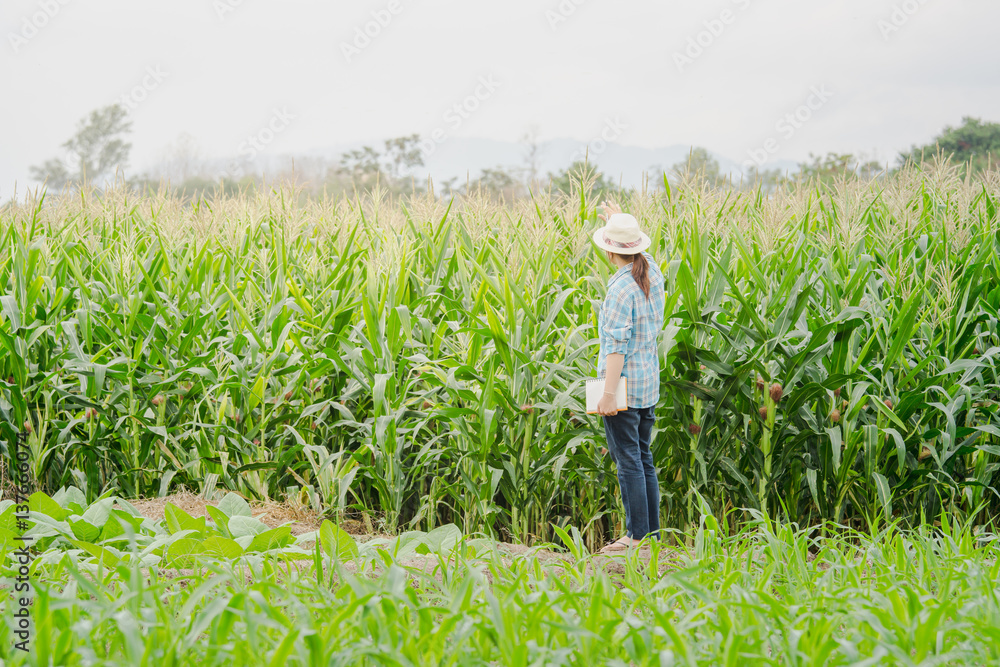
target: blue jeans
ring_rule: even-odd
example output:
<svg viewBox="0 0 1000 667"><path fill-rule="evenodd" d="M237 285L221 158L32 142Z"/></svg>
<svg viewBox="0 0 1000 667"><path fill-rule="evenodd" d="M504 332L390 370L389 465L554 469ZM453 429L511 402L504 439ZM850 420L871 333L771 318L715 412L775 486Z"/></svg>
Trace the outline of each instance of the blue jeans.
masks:
<svg viewBox="0 0 1000 667"><path fill-rule="evenodd" d="M615 416L603 416L609 451L617 467L617 475L626 516L627 536L638 540L651 533L659 539L659 488L650 448L651 432L655 419L653 406L619 411Z"/></svg>

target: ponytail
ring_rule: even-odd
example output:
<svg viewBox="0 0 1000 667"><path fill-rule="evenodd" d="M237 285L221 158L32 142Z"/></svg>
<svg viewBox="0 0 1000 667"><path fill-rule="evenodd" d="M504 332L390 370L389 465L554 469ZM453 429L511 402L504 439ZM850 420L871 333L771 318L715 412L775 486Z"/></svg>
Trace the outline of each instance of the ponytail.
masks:
<svg viewBox="0 0 1000 667"><path fill-rule="evenodd" d="M640 286L648 301L650 297L650 288L648 272L649 268L647 258L641 252L634 255L632 270L632 276L636 283Z"/></svg>
<svg viewBox="0 0 1000 667"><path fill-rule="evenodd" d="M648 274L649 268L648 261L642 252L631 255L618 255L627 259L631 257L632 263L631 274L634 280L642 290L647 300L649 300L650 294L650 286Z"/></svg>

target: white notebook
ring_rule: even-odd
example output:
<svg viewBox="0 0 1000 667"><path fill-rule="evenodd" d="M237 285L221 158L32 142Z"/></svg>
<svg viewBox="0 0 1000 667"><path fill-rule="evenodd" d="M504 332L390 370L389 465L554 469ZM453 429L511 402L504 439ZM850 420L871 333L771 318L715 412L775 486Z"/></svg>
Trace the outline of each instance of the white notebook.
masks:
<svg viewBox="0 0 1000 667"><path fill-rule="evenodd" d="M592 378L585 381L586 393L586 413L591 414L597 414L597 405L605 390L605 378ZM621 377L616 390L617 408L620 412L627 410L627 377Z"/></svg>

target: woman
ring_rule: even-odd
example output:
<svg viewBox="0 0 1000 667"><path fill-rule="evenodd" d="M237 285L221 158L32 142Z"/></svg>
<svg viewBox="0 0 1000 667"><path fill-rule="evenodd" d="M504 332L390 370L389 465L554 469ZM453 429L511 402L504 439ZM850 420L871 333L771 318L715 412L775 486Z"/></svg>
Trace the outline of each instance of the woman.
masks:
<svg viewBox="0 0 1000 667"><path fill-rule="evenodd" d="M605 202L602 206L606 213L599 216L607 224L594 232L593 238L596 245L605 251L610 262L619 269L608 281L607 294L599 315L600 346L598 376L606 378L605 391L597 406L597 413L603 416L608 448L617 467L617 475L626 515L626 535L602 549L601 553L623 551L637 544L649 534L659 537L659 488L650 448L655 406L659 398L658 334L662 329L665 304L663 275L652 256L644 251L650 244L650 238L641 231L634 217ZM621 377L627 377L627 410L618 413L614 396Z"/></svg>

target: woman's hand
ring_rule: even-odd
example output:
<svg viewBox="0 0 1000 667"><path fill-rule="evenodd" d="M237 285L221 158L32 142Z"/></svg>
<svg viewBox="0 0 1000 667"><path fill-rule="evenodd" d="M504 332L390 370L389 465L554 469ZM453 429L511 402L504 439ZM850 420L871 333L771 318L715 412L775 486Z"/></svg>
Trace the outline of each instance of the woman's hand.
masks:
<svg viewBox="0 0 1000 667"><path fill-rule="evenodd" d="M622 210L616 205L606 201L599 204L606 212L597 216L603 221L607 222L609 216L612 215L622 213Z"/></svg>
<svg viewBox="0 0 1000 667"><path fill-rule="evenodd" d="M605 393L599 400L597 406L597 414L604 416L613 416L617 414L617 402L614 396Z"/></svg>

